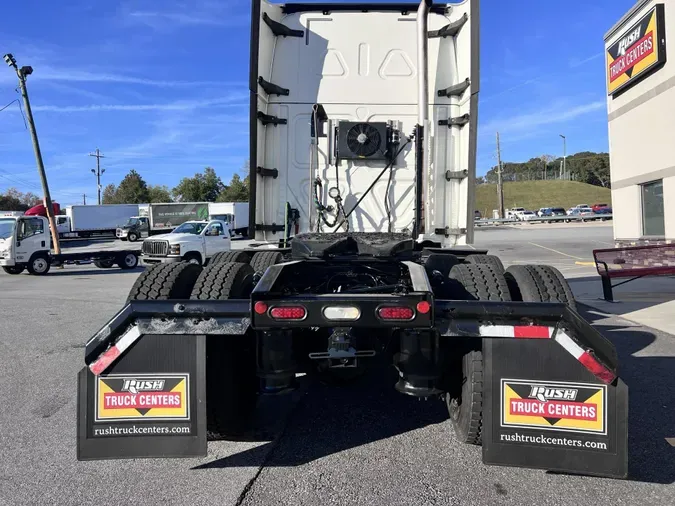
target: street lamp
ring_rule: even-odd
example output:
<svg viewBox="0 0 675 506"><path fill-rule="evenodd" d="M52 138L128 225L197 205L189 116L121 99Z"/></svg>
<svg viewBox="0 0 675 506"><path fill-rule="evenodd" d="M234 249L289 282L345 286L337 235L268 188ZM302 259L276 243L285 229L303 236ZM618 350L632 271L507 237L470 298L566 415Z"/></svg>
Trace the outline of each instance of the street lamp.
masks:
<svg viewBox="0 0 675 506"><path fill-rule="evenodd" d="M563 140L563 177L566 177L566 136L561 134L560 135L560 136Z"/></svg>

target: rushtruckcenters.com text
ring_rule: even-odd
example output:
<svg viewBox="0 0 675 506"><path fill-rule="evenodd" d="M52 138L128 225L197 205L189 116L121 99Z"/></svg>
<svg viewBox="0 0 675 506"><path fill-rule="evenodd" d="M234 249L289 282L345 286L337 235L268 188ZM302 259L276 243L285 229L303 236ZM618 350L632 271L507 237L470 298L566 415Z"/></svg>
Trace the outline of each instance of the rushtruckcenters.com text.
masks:
<svg viewBox="0 0 675 506"><path fill-rule="evenodd" d="M110 425L105 427L93 427L93 436L99 436L154 435L163 435L174 434L189 435L191 431L190 426L138 426L134 425L130 426L114 426Z"/></svg>
<svg viewBox="0 0 675 506"><path fill-rule="evenodd" d="M500 436L500 441L511 442L532 443L537 444L555 446L563 446L581 448L599 449L603 450L607 450L607 444L603 442L591 441L584 441L577 439L572 439L565 437L551 437L540 435L536 436L524 435L518 433L510 434L502 434Z"/></svg>

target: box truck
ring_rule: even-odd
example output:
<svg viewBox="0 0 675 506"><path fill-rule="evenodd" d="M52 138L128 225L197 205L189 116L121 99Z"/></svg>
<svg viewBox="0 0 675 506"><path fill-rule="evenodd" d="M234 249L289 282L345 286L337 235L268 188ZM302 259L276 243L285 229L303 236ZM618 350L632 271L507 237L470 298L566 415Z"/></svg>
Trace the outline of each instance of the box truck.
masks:
<svg viewBox="0 0 675 506"><path fill-rule="evenodd" d="M209 203L209 211L210 219L222 220L228 223L231 233L246 236L248 235L249 206L248 202L222 202L220 203Z"/></svg>
<svg viewBox="0 0 675 506"><path fill-rule="evenodd" d="M134 242L149 236L171 232L176 227L187 221L203 221L209 219L208 202L195 202L191 203L175 202L173 203L152 203L144 206L138 214L129 218L126 223L116 229L116 237L124 241Z"/></svg>
<svg viewBox="0 0 675 506"><path fill-rule="evenodd" d="M60 238L86 238L97 235L115 235L117 228L126 223L130 217L138 215L140 207L136 204L112 204L108 205L76 205L66 207L66 215L59 215L55 217L57 226L57 230Z"/></svg>

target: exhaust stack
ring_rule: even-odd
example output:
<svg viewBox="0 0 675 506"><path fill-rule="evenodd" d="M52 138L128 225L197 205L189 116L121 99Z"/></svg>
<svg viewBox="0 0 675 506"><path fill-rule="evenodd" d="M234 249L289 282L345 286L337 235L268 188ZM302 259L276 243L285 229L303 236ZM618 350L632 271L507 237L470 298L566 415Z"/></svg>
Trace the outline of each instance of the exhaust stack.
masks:
<svg viewBox="0 0 675 506"><path fill-rule="evenodd" d="M418 45L417 49L418 55L418 122L422 127L428 118L428 16L433 0L422 0L417 11L417 29Z"/></svg>
<svg viewBox="0 0 675 506"><path fill-rule="evenodd" d="M428 16L433 0L421 0L417 12L417 19L418 55L417 59L418 75L418 122L415 132L416 173L415 186L416 199L415 212L415 224L413 232L413 239L419 239L425 232L425 220L424 197L427 193L428 183L427 178L428 162L429 156L426 148L427 144L425 128L428 122Z"/></svg>

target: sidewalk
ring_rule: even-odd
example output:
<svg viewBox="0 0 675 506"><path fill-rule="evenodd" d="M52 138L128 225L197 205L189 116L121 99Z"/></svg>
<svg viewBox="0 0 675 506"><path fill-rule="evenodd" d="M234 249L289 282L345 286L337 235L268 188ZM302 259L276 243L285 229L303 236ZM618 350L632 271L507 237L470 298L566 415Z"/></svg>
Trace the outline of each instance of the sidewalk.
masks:
<svg viewBox="0 0 675 506"><path fill-rule="evenodd" d="M603 297L601 281L599 275L589 277L567 279L578 302L603 312L617 315L627 320L671 334L675 335L675 278L661 277L648 277L636 280L613 289L615 302L606 302Z"/></svg>

